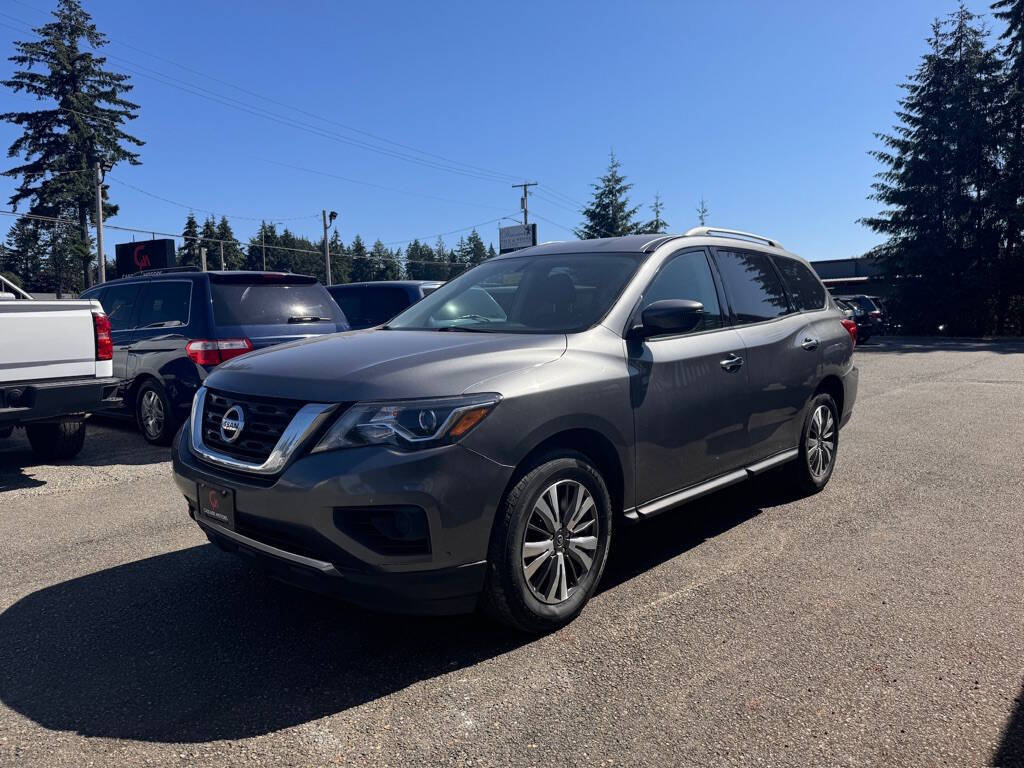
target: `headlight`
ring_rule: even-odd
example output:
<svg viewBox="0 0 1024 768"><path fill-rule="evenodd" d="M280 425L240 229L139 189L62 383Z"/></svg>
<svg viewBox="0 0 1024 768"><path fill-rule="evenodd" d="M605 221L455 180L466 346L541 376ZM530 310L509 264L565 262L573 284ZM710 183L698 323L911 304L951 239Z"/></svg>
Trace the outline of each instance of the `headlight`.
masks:
<svg viewBox="0 0 1024 768"><path fill-rule="evenodd" d="M497 394L487 393L474 395L403 401L357 403L342 414L313 449L313 453L348 447L387 444L407 449L428 448L455 442L466 434L485 418L501 399Z"/></svg>

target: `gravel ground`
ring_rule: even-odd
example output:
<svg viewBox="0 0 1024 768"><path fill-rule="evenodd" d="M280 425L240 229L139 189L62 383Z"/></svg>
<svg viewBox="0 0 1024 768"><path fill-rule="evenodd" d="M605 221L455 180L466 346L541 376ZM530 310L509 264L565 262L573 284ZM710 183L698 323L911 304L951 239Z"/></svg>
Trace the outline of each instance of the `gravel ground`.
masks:
<svg viewBox="0 0 1024 768"><path fill-rule="evenodd" d="M829 488L813 498L788 499L768 480L728 491L621 533L600 592L572 626L542 639L519 638L473 618L415 619L371 615L269 581L212 548L189 520L170 480L166 449L151 448L128 428L93 423L85 451L71 466L37 465L18 434L0 445L0 766L157 765L863 765L1024 765L1024 475L1024 346L882 340L857 351L862 386L853 420L842 434L839 465Z"/></svg>

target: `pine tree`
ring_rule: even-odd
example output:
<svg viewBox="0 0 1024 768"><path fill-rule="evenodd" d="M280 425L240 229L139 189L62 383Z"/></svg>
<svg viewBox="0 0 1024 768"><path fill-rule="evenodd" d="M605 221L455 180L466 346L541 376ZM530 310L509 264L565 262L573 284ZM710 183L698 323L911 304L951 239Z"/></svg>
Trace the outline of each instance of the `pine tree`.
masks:
<svg viewBox="0 0 1024 768"><path fill-rule="evenodd" d="M76 249L83 260L81 264L83 284L92 284L88 226L95 200L93 164L98 161L106 169L120 162L139 164L139 155L127 146L140 147L144 142L122 131L122 125L137 117L138 106L123 97L132 89L128 76L105 69L106 58L93 53L108 43L77 0L58 0L53 21L33 30L39 39L14 44L16 53L9 59L18 67L10 79L1 82L10 89L57 103L53 107L34 110L6 112L0 118L21 128L22 133L9 148L7 156L24 158L22 164L3 172L5 176L21 178L9 201L13 209L22 201L28 201L31 212L45 215L70 214L77 222ZM116 215L117 206L104 204L104 217Z"/></svg>
<svg viewBox="0 0 1024 768"><path fill-rule="evenodd" d="M698 206L696 210L699 226L705 226L709 214L709 210L705 199L701 196Z"/></svg>
<svg viewBox="0 0 1024 768"><path fill-rule="evenodd" d="M997 198L1005 228L1001 256L1005 277L996 293L998 319L996 333L1024 334L1024 0L998 0L992 6L995 16L1007 25L1000 37L1003 43L1001 51L1005 63L1003 75L1004 104L1003 108L1002 137L1005 144L1003 166L997 190Z"/></svg>
<svg viewBox="0 0 1024 768"><path fill-rule="evenodd" d="M451 279L462 273L467 267L469 263L472 251L470 245L465 237L460 237L455 248L448 253L448 272L445 279Z"/></svg>
<svg viewBox="0 0 1024 768"><path fill-rule="evenodd" d="M400 265L394 253L387 248L381 240L377 239L374 243L369 255L370 267L370 280L394 280L399 278L401 273Z"/></svg>
<svg viewBox="0 0 1024 768"><path fill-rule="evenodd" d="M487 258L487 250L475 227L467 237L467 244L469 249L468 262L471 265L479 264Z"/></svg>
<svg viewBox="0 0 1024 768"><path fill-rule="evenodd" d="M19 277L22 287L29 291L41 290L44 270L44 253L41 246L41 234L37 222L24 217L19 217L8 231L5 262L0 271L12 272Z"/></svg>
<svg viewBox="0 0 1024 768"><path fill-rule="evenodd" d="M608 168L603 176L599 177L599 182L591 185L594 191L592 201L583 211L584 220L574 233L581 239L588 239L620 236L634 233L638 230L634 218L638 209L629 205L628 192L632 187L619 172L621 165L612 151Z"/></svg>
<svg viewBox="0 0 1024 768"><path fill-rule="evenodd" d="M933 333L937 307L958 333L982 333L990 326L991 312L987 286L995 279L993 255L998 253L999 227L992 191L997 174L998 136L995 125L998 63L975 16L962 7L946 19L934 21L927 54L907 83L893 134L878 134L884 148L871 153L884 167L876 176L872 198L886 206L878 215L861 221L889 239L873 252L895 287L893 303L907 330Z"/></svg>
<svg viewBox="0 0 1024 768"><path fill-rule="evenodd" d="M351 258L337 230L338 229L334 229L329 240L329 248L331 263L332 278L335 283L345 283L350 281L351 267Z"/></svg>
<svg viewBox="0 0 1024 768"><path fill-rule="evenodd" d="M181 266L198 266L200 262L199 251L199 228L194 215L190 210L181 235L183 241L182 245L178 252L177 263Z"/></svg>
<svg viewBox="0 0 1024 768"><path fill-rule="evenodd" d="M365 245L360 236L356 234L350 246L350 256L352 261L351 274L351 282L362 282L369 281L374 279L374 269Z"/></svg>
<svg viewBox="0 0 1024 768"><path fill-rule="evenodd" d="M229 270L238 270L245 267L245 258L228 221L226 217L222 216L217 226L216 237L219 242L215 244L216 254L210 254L209 258L217 265L216 269L220 269L220 261L221 249L223 247L224 267Z"/></svg>
<svg viewBox="0 0 1024 768"><path fill-rule="evenodd" d="M490 259L495 257L498 255L494 248L492 243L488 245L487 253L486 255L486 259Z"/></svg>
<svg viewBox="0 0 1024 768"><path fill-rule="evenodd" d="M662 234L667 232L668 224L661 216L664 207L661 201L659 194L655 194L654 201L651 206L651 210L654 215L652 219L640 227L639 231L646 234Z"/></svg>
<svg viewBox="0 0 1024 768"><path fill-rule="evenodd" d="M219 251L217 241L217 230L216 221L211 214L204 222L199 235L200 262L201 264L201 250L206 248L207 256L207 269L215 269L219 268Z"/></svg>

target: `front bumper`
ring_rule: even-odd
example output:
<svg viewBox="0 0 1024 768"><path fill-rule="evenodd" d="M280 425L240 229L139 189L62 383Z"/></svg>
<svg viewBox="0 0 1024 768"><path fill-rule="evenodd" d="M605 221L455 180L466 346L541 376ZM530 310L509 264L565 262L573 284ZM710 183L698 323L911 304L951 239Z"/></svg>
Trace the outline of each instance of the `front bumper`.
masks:
<svg viewBox="0 0 1024 768"><path fill-rule="evenodd" d="M85 377L72 379L59 379L47 381L11 382L0 384L0 426L50 420L72 415L98 412L121 405L121 399L117 394L118 380L114 378Z"/></svg>
<svg viewBox="0 0 1024 768"><path fill-rule="evenodd" d="M172 448L173 478L188 502L189 512L211 540L221 548L247 556L280 579L317 591L333 594L366 607L408 613L459 613L473 610L482 587L492 522L512 470L458 445L407 453L374 446L298 456L276 477L245 475L209 464L192 454L187 427L179 432ZM427 545L422 551L406 554L390 553L355 537L345 521L366 510L421 509L427 524ZM206 483L234 491L235 523L231 530L199 516L198 483Z"/></svg>

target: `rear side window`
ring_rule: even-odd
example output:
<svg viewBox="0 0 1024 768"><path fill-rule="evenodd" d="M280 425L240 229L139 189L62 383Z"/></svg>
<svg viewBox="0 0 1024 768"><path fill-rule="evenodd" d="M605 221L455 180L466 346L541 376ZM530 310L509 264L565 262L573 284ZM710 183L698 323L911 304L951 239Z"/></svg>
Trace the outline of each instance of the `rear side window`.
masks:
<svg viewBox="0 0 1024 768"><path fill-rule="evenodd" d="M191 290L192 283L188 281L154 281L144 287L139 301L140 307L137 326L141 328L174 327L187 325L189 321Z"/></svg>
<svg viewBox="0 0 1024 768"><path fill-rule="evenodd" d="M403 288L395 286L342 286L330 288L330 292L341 308L349 322L351 328L356 329L371 327L382 324L394 317L411 304L412 300Z"/></svg>
<svg viewBox="0 0 1024 768"><path fill-rule="evenodd" d="M284 283L255 283L215 282L211 280L210 286L215 322L219 326L264 325L282 325L306 321L310 318L318 318L324 321L339 322L343 320L337 305L324 288L317 283L288 284Z"/></svg>
<svg viewBox="0 0 1024 768"><path fill-rule="evenodd" d="M716 258L736 320L740 323L753 323L771 319L787 314L790 310L784 288L768 256L763 253L716 250Z"/></svg>
<svg viewBox="0 0 1024 768"><path fill-rule="evenodd" d="M823 308L825 301L825 289L808 266L796 260L778 256L771 257L782 276L790 296L798 311L816 310Z"/></svg>
<svg viewBox="0 0 1024 768"><path fill-rule="evenodd" d="M136 299L140 287L139 283L109 286L103 293L101 303L109 319L112 331L123 330L134 327L132 322Z"/></svg>
<svg viewBox="0 0 1024 768"><path fill-rule="evenodd" d="M656 301L672 299L683 299L699 301L704 305L704 316L701 324L695 328L694 332L723 327L723 319L714 282L706 256L703 251L678 254L671 259L653 279L642 299L641 311Z"/></svg>

